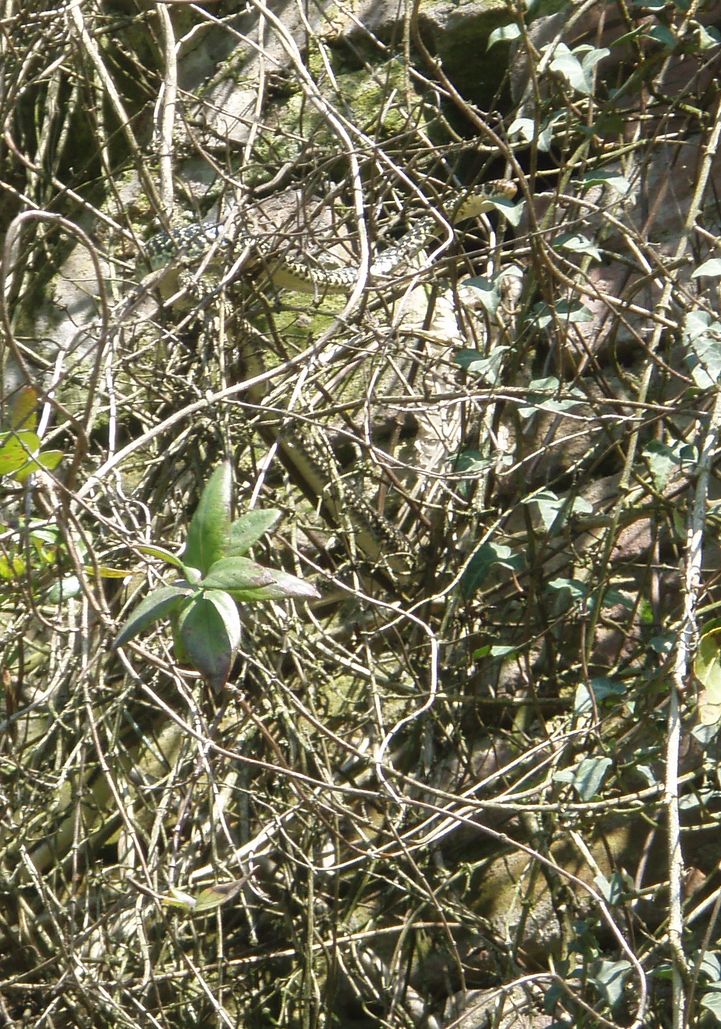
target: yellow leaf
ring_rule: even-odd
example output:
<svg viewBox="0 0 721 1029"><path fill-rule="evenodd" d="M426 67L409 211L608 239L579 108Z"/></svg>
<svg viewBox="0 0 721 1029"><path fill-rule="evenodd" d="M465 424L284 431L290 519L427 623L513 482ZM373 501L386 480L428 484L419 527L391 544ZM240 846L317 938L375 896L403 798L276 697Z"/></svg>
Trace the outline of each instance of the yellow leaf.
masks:
<svg viewBox="0 0 721 1029"><path fill-rule="evenodd" d="M699 697L699 718L702 725L713 725L721 721L721 625L715 620L704 627L704 632L700 640L694 663L694 672L703 687Z"/></svg>
<svg viewBox="0 0 721 1029"><path fill-rule="evenodd" d="M9 400L8 427L17 430L35 430L38 422L37 410L38 400L38 394L33 386L24 386L17 390Z"/></svg>

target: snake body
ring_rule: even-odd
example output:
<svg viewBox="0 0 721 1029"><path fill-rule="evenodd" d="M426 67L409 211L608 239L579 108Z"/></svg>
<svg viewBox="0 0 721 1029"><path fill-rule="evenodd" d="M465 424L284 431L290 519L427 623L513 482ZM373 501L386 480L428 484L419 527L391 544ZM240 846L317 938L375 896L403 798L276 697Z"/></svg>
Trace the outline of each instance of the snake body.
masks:
<svg viewBox="0 0 721 1029"><path fill-rule="evenodd" d="M314 503L321 502L334 525L341 527L349 517L353 527L355 545L386 583L391 579L397 585L407 580L412 561L408 540L357 491L344 490L341 496L332 484L336 478L326 465L327 458L310 434L285 429L267 440L269 445L276 446L289 473ZM308 292L347 293L356 285L361 270L354 266L319 266L307 260L279 254L276 240L271 243L265 236L249 232L225 220L193 225L154 235L144 246L152 267L161 268L178 260L187 263L202 259L212 247L253 250L260 258L270 280L276 287ZM425 215L397 242L372 258L369 269L370 281L383 280L395 273L443 230L444 220ZM496 180L467 196L456 206L451 218L452 223L484 213L496 205L513 198L517 188L507 180ZM262 397L250 395L254 403L262 403ZM262 361L257 348L253 359ZM254 368L251 373L256 374L263 368Z"/></svg>
<svg viewBox="0 0 721 1029"><path fill-rule="evenodd" d="M336 267L317 265L308 260L278 253L277 243L260 234L237 228L232 219L191 225L156 234L144 246L152 268L161 268L178 257L192 261L202 258L213 245L238 251L248 248L258 254L267 264L271 280L277 287L305 291L333 293L348 293L358 281L360 269L352 265ZM420 218L400 240L372 258L369 270L371 279L382 279L393 274L442 231L443 221L428 214ZM489 210L496 204L513 198L517 187L508 180L494 180L464 197L456 206L451 218L453 223L476 216Z"/></svg>

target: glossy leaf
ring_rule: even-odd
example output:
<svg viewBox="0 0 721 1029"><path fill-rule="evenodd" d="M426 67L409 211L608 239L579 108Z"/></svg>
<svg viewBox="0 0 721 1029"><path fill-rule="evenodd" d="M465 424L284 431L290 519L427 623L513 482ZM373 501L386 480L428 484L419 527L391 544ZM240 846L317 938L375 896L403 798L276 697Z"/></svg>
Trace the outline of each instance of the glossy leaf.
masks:
<svg viewBox="0 0 721 1029"><path fill-rule="evenodd" d="M82 590L80 579L75 575L70 575L61 579L52 585L48 591L45 598L48 603L60 604L81 594Z"/></svg>
<svg viewBox="0 0 721 1029"><path fill-rule="evenodd" d="M230 531L230 544L225 554L229 557L235 557L243 555L276 524L281 514L280 510L269 509L267 510L254 510L250 511L232 523Z"/></svg>
<svg viewBox="0 0 721 1029"><path fill-rule="evenodd" d="M12 580L20 578L26 574L26 563L24 559L18 555L14 555L10 558L4 555L0 555L0 579Z"/></svg>
<svg viewBox="0 0 721 1029"><path fill-rule="evenodd" d="M683 326L683 342L686 349L686 360L690 368L694 380L700 388L705 389L715 386L721 378L721 323L705 311L692 311L686 316Z"/></svg>
<svg viewBox="0 0 721 1029"><path fill-rule="evenodd" d="M158 620L176 611L194 592L188 584L160 587L147 596L134 610L121 629L114 643L115 647L121 646L139 633Z"/></svg>
<svg viewBox="0 0 721 1029"><path fill-rule="evenodd" d="M487 313L492 316L495 315L501 303L501 295L498 278L492 279L485 276L475 276L463 280L463 286L474 290L474 299L478 301Z"/></svg>
<svg viewBox="0 0 721 1029"><path fill-rule="evenodd" d="M602 261L602 256L599 250L588 237L581 233L569 233L556 237L553 241L552 245L556 249L566 250L572 253L578 253L587 255L598 261Z"/></svg>
<svg viewBox="0 0 721 1029"><path fill-rule="evenodd" d="M573 785L582 801L589 801L598 793L605 778L607 772L612 763L611 759L607 757L590 757L582 760L574 771Z"/></svg>
<svg viewBox="0 0 721 1029"><path fill-rule="evenodd" d="M195 912L200 913L214 910L235 897L239 893L244 881L242 878L231 882L217 884L201 891L195 900Z"/></svg>
<svg viewBox="0 0 721 1029"><path fill-rule="evenodd" d="M515 23L510 23L499 27L492 32L489 37L486 49L489 50L498 42L509 43L519 38L521 31L519 26Z"/></svg>
<svg viewBox="0 0 721 1029"><path fill-rule="evenodd" d="M624 959L613 961L600 959L590 964L589 978L610 1008L612 1009L624 998L624 985L632 970L630 962Z"/></svg>
<svg viewBox="0 0 721 1029"><path fill-rule="evenodd" d="M28 461L24 466L13 473L13 478L19 482L24 483L28 476L38 471L52 471L59 465L66 455L60 451L50 450L38 453Z"/></svg>
<svg viewBox="0 0 721 1029"><path fill-rule="evenodd" d="M161 560L168 564L177 568L184 571L184 566L180 557L174 554L165 548L155 545L139 545L136 549L140 552L147 555Z"/></svg>
<svg viewBox="0 0 721 1029"><path fill-rule="evenodd" d="M482 586L493 567L497 566L513 571L518 571L522 569L524 564L522 555L514 553L511 548L503 544L496 544L487 541L478 548L469 562L463 574L460 585L460 590L463 597L468 600L478 588Z"/></svg>
<svg viewBox="0 0 721 1029"><path fill-rule="evenodd" d="M199 913L206 913L216 909L236 896L239 892L245 880L239 879L224 883L219 883L202 890L195 896L180 890L175 887L171 887L169 893L161 898L161 903L166 906L178 907L190 912Z"/></svg>
<svg viewBox="0 0 721 1029"><path fill-rule="evenodd" d="M622 195L626 195L630 191L631 187L629 180L625 178L621 173L598 169L586 173L582 181L582 187L589 188L599 185L607 186Z"/></svg>
<svg viewBox="0 0 721 1029"><path fill-rule="evenodd" d="M129 569L119 569L101 564L97 566L97 572L102 579L123 579L127 578L133 574ZM95 570L93 566L86 566L85 570L88 575L93 575Z"/></svg>
<svg viewBox="0 0 721 1029"><path fill-rule="evenodd" d="M314 598L320 596L313 585L297 577L279 570L264 567L244 557L229 557L216 562L202 581L203 588L219 589L228 592L235 600L252 601L294 597Z"/></svg>
<svg viewBox="0 0 721 1029"><path fill-rule="evenodd" d="M680 440L672 441L667 444L659 440L650 440L644 448L643 454L648 463L655 487L661 492L676 472L686 470L689 475L696 469L697 453L695 446Z"/></svg>
<svg viewBox="0 0 721 1029"><path fill-rule="evenodd" d="M553 54L549 65L550 69L561 75L573 89L584 95L589 95L593 92L594 71L597 64L611 52L605 48L595 48L586 44L576 47L572 52L563 42L553 45Z"/></svg>
<svg viewBox="0 0 721 1029"><path fill-rule="evenodd" d="M178 613L177 632L188 660L215 690L221 689L227 681L240 640L241 628L237 607L229 594L219 590L205 590L196 594L190 602Z"/></svg>
<svg viewBox="0 0 721 1029"><path fill-rule="evenodd" d="M691 277L694 278L702 277L718 278L721 274L721 259L717 258L712 258L704 262L693 271Z"/></svg>
<svg viewBox="0 0 721 1029"><path fill-rule="evenodd" d="M717 1024L721 1024L721 990L713 989L706 992L700 1000L700 1005L714 1015Z"/></svg>
<svg viewBox="0 0 721 1029"><path fill-rule="evenodd" d="M708 726L715 725L721 721L721 620L715 619L704 626L694 662L694 672L703 687L699 699L698 711L701 724Z"/></svg>
<svg viewBox="0 0 721 1029"><path fill-rule="evenodd" d="M626 693L626 688L621 682L617 682L610 678L601 676L591 679L589 684L582 683L577 687L574 698L574 711L577 715L590 714L593 710L592 697L596 704L616 701Z"/></svg>
<svg viewBox="0 0 721 1029"><path fill-rule="evenodd" d="M11 475L16 472L26 464L31 456L39 450L41 441L34 431L27 430L14 433L0 433L0 475Z"/></svg>
<svg viewBox="0 0 721 1029"><path fill-rule="evenodd" d="M232 478L231 466L228 462L224 462L214 471L204 489L189 528L186 547L182 557L183 564L199 569L204 575L213 564L226 554L230 541L230 509Z"/></svg>
<svg viewBox="0 0 721 1029"><path fill-rule="evenodd" d="M485 356L476 350L464 349L457 352L454 357L455 362L462 368L490 384L494 384L499 381L506 356L510 351L510 347L501 345L494 348L489 355Z"/></svg>
<svg viewBox="0 0 721 1029"><path fill-rule="evenodd" d="M36 430L38 422L37 410L38 402L38 392L33 386L25 386L18 389L11 397L8 404L9 414L7 423L9 427L15 430Z"/></svg>

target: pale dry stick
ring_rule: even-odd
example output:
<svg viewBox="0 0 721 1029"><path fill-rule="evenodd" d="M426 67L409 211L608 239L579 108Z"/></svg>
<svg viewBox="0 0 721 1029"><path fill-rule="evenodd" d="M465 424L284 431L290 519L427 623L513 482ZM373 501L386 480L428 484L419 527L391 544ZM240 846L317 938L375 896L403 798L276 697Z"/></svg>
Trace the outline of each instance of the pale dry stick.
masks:
<svg viewBox="0 0 721 1029"><path fill-rule="evenodd" d="M42 128L34 154L35 164L41 168L46 168L52 164L52 155L56 157L63 152L62 136L67 143L67 132L61 129L59 133L55 121L61 110L63 110L66 126L68 121L77 118L78 89L76 85L69 97L65 96L60 101L60 96L63 89L63 69L58 66L57 73L49 79L44 107L44 115ZM44 182L34 170L29 177L29 184L34 181L35 186Z"/></svg>
<svg viewBox="0 0 721 1029"><path fill-rule="evenodd" d="M206 981L200 970L192 961L185 947L179 947L176 951L180 958L186 965L202 990L211 1006L214 1010L217 1018L229 1029L237 1029L238 1024L236 1020L231 1018L224 1008L217 999L213 991Z"/></svg>
<svg viewBox="0 0 721 1029"><path fill-rule="evenodd" d="M513 850L521 851L537 861L588 895L597 907L620 947L632 965L638 978L642 996L645 997L647 990L645 973L631 946L621 932L605 900L594 888L579 877L532 847L482 823L457 814L453 816L459 825L466 825L489 837L495 842ZM447 816L449 812L426 801L415 799L411 802L416 807L436 812L440 815ZM644 1025L645 1005L639 1007L636 1017L629 1029L640 1029ZM378 848L373 848L371 852L376 860L388 850L388 845ZM435 842L430 838L427 843Z"/></svg>
<svg viewBox="0 0 721 1029"><path fill-rule="evenodd" d="M178 81L177 50L172 21L166 6L162 3L156 5L163 40L164 74L157 105L159 110L156 116L158 125L158 143L160 190L163 206L162 211L168 219L172 216L174 204L173 165L173 136L177 99Z"/></svg>
<svg viewBox="0 0 721 1029"><path fill-rule="evenodd" d="M76 493L79 500L88 494L133 453L140 448L145 446L177 425L197 414L209 411L216 405L248 390L294 368L301 367L317 355L324 344L315 343L283 364L267 370L249 379L215 392L208 392L203 399L189 404L178 410L129 443L105 461L96 471L92 473Z"/></svg>
<svg viewBox="0 0 721 1029"><path fill-rule="evenodd" d="M362 195L359 185L359 175L355 154L352 147L351 136L355 136L361 139L366 147L371 146L394 170L397 176L410 185L413 190L420 195L418 188L389 161L364 134L360 133L352 123L346 120L337 112L327 104L307 72L293 40L283 30L280 34L284 46L304 82L310 100L340 134L346 143L351 164L357 219L357 227L360 239L361 253L360 273L359 278L343 312L338 316L322 338L321 342L331 337L339 326L343 326L349 312L354 306L356 295L360 296L364 285L368 268L365 256L367 248L367 235L362 214ZM446 220L442 219L433 212L442 222L446 237L429 260L430 264L448 246L454 235ZM309 364L308 368L303 370L295 393L300 396L302 385L311 372L313 365ZM262 56L264 50L256 44L252 44ZM260 5L261 14L265 14L265 8ZM279 23L274 19L275 28L279 29ZM218 20L203 12L212 21ZM407 289L413 289L413 281Z"/></svg>
<svg viewBox="0 0 721 1029"><path fill-rule="evenodd" d="M424 207L424 212L443 220L418 185L386 152L378 143L339 111L329 105L318 89L303 62L296 45L284 28L280 39L288 40L292 50L286 47L286 52L291 59L304 87L310 83L311 91L307 96L324 117L332 118L332 125L341 128L347 137L355 139L363 153L370 154L391 173L394 179L405 186L410 194ZM365 221L362 217L362 205L359 211L355 193L356 181L353 177L354 197L358 231L360 239L361 257L359 270L363 266ZM194 10L198 16L214 24L223 25L222 21L207 10L193 5ZM239 33L233 33L243 44L261 52L256 42ZM337 320L341 326L351 304L349 299L348 304ZM337 326L335 322L324 336L330 338ZM500 139L492 133L492 138L500 149L502 145ZM270 22L277 28L281 23L273 17ZM515 171L520 175L520 167L514 160L513 165ZM259 11L267 11L261 4L257 4Z"/></svg>
<svg viewBox="0 0 721 1029"><path fill-rule="evenodd" d="M557 812L569 809L580 812L628 809L631 805L642 811L644 803L659 796L662 788L655 786L616 799L612 802L558 803L530 803L527 799L544 788L544 784L519 793L517 786L487 802L474 800L474 794L487 789L500 779L506 779L514 768L521 770L531 761L536 760L535 769L541 767L536 758L552 744L571 743L587 734L586 726L550 741L543 741L526 753L502 765L460 794L448 792L434 785L419 781L408 775L395 774L396 778L417 795L432 796L451 805L440 809L442 813L441 824L436 826L438 815L434 814L402 835L406 846L414 850L426 849L430 842L436 842L455 830L458 824L457 814L464 817L477 817L490 810L507 812L532 810L540 813ZM313 725L316 730L357 759L359 755L357 749L338 737L325 725L317 720L313 714L295 695L291 694L291 700L299 715ZM332 867L337 870L353 866L343 862ZM544 763L554 760L552 754ZM689 773L687 778L691 779L694 773ZM413 799L406 803L412 807Z"/></svg>
<svg viewBox="0 0 721 1029"><path fill-rule="evenodd" d="M105 65L101 52L86 25L82 9L82 0L70 0L68 9L71 25L78 37L105 89L121 126L121 130L137 163L138 172L148 196L159 211L163 209L153 180L146 170L146 162L132 130L132 120L127 113L114 82Z"/></svg>
<svg viewBox="0 0 721 1029"><path fill-rule="evenodd" d="M69 413L53 394L55 382L47 394L45 408L39 421L38 434L42 436L49 421L51 406L61 412L76 431L78 437L72 462L65 474L66 485L71 488L81 461L88 448L87 432L97 392L96 388L101 372L109 321L109 305L98 254L91 240L79 227L61 216L43 211L27 211L16 216L10 224L5 237L0 265L0 323L4 330L4 343L0 340L0 397L4 396L4 380L1 374L5 364L3 355L4 345L9 346L13 356L27 383L31 384L35 379L16 341L12 326L12 320L7 307L8 287L7 276L13 272L13 259L25 224L34 221L46 222L64 229L70 235L74 235L88 251L94 270L100 308L100 315L96 323L100 329L93 366L88 381L88 394L82 423ZM63 360L60 353L57 360Z"/></svg>
<svg viewBox="0 0 721 1029"><path fill-rule="evenodd" d="M150 882L150 873L145 859L144 850L137 833L136 828L125 807L115 775L111 768L100 738L89 686L91 657L88 651L89 634L86 632L82 638L82 670L86 673L79 676L82 686L83 700L88 720L88 725L101 772L108 789L114 800L116 809L123 823L125 831L133 846L136 858L145 873L146 879Z"/></svg>
<svg viewBox="0 0 721 1029"><path fill-rule="evenodd" d="M582 881L576 878L524 845L519 844L502 834L485 828L466 818L455 818L456 824L466 823L491 835L493 839L522 850L541 861L585 890L596 902L600 901L595 892ZM246 762L248 758L220 747L182 721L174 712L161 702L169 715L206 746L219 753L232 754L239 760ZM271 830L266 829L245 847L241 848L246 856L258 856L258 846L268 843L276 834L279 827L276 819ZM277 770L281 774L312 784L313 780L306 776L300 775L286 768ZM416 802L416 806L446 817L448 813L447 809L439 809L427 803ZM314 785L322 791L340 789L335 784L316 781ZM365 791L339 787L344 793L356 795L373 795ZM380 848L372 848L376 857L388 852L388 846ZM257 762L251 759L249 763L267 768L275 767L266 762ZM159 698L145 687L143 688L158 702ZM291 810L282 815L284 820L293 815ZM611 921L611 927L618 938L618 931ZM608 921L608 915L601 904L601 909Z"/></svg>
<svg viewBox="0 0 721 1029"><path fill-rule="evenodd" d="M696 610L702 585L703 550L709 482L721 432L721 390L716 386L715 398L707 429L701 445L696 470L696 484L687 527L684 584L684 609L673 662L668 718L669 734L666 757L667 767L665 799L668 810L669 864L672 875L670 885L669 939L674 950L682 948L683 914L682 904L683 862L679 808L678 768L680 757L681 718L680 699L686 693L692 658L697 642ZM687 970L684 953L683 970Z"/></svg>
<svg viewBox="0 0 721 1029"><path fill-rule="evenodd" d="M267 82L267 65L270 59L265 47L265 39L266 21L264 16L261 12L258 19L257 32L258 40L257 51L258 75L256 101L253 116L248 131L248 136L243 149L243 158L241 164L241 168L249 167L252 159L256 140L259 134L262 121L262 110Z"/></svg>
<svg viewBox="0 0 721 1029"><path fill-rule="evenodd" d="M364 198L359 161L351 136L337 113L325 99L308 70L296 43L278 16L261 0L252 0L253 5L261 16L274 28L281 44L293 66L306 96L342 142L350 165L350 183L354 204L360 252L358 268L358 280L337 320L341 323L347 321L360 302L367 284L371 260L369 240L364 215Z"/></svg>
<svg viewBox="0 0 721 1029"><path fill-rule="evenodd" d="M262 770L315 790L330 790L337 793L368 800L377 800L377 789L368 790L335 783L300 772L286 764L280 764L251 757L247 754L223 746L197 730L193 725L186 721L152 689L140 679L123 653L124 648L119 648L118 653L126 671L157 708L163 711L183 732L214 753L252 768ZM128 648L139 653L153 664L152 655L135 644L130 644ZM395 774L394 769L388 769Z"/></svg>
<svg viewBox="0 0 721 1029"><path fill-rule="evenodd" d="M451 1022L446 1022L443 1029L459 1029L468 1024L469 1017L472 1018L476 1010L485 1014L488 1004L496 998L502 1000L504 996L519 987L533 986L537 984L553 983L559 981L558 976L552 972L540 972L519 977L492 991L484 992L479 1001L478 1005L462 1011L460 1015Z"/></svg>
<svg viewBox="0 0 721 1029"><path fill-rule="evenodd" d="M39 933L43 940L47 953L52 955L57 949L58 943L67 940L67 928L58 924L54 911L61 911L67 914L67 907L52 890L50 878L38 872L23 844L20 850L20 857L38 896L45 901L44 911L55 931L56 936L54 942L43 931L35 913L28 908L24 913L25 917L32 922L34 932ZM67 979L74 982L83 989L84 995L88 992L91 984L99 993L108 1009L113 1010L118 1018L118 1025L129 1024L124 1021L125 1016L116 999L108 993L96 974L97 970L94 964L92 970L84 964L76 950L69 953L65 950L61 957L63 961L58 971L58 978L54 985L58 1000Z"/></svg>
<svg viewBox="0 0 721 1029"><path fill-rule="evenodd" d="M395 604L386 602L377 597L370 597L358 587L351 587L325 572L325 577L342 591L356 598L363 600L370 605L391 612L397 616L386 628L390 629L397 621L408 619L419 628L427 638L430 649L428 697L420 707L398 721L391 729L380 743L374 757L374 764L379 779L388 793L399 805L404 806L408 803L407 799L401 796L390 783L386 775L386 770L396 774L395 769L384 764L384 756L398 732L404 727L410 724L431 708L438 694L439 644L435 634L430 626L410 610L402 610ZM314 567L313 563L309 561L310 566Z"/></svg>
<svg viewBox="0 0 721 1029"><path fill-rule="evenodd" d="M686 991L685 978L689 971L683 946L683 918L682 895L684 870L680 826L678 774L681 732L680 698L685 692L696 631L695 613L701 582L701 567L705 521L705 504L712 461L721 428L721 394L717 390L713 411L699 457L696 488L692 507L689 513L684 590L684 612L677 642L669 700L665 798L668 814L669 895L669 939L673 955L673 1029L684 1029L686 1022ZM680 241L674 255L675 260L680 259L687 248L721 139L721 98L717 107L712 131L704 151L703 159ZM664 311L670 306L673 284L669 281L658 306ZM643 400L650 385L650 370L644 381ZM650 348L656 350L661 335L656 332ZM631 450L635 450L638 440L636 433ZM629 462L626 467L630 482L631 467Z"/></svg>
<svg viewBox="0 0 721 1029"><path fill-rule="evenodd" d="M464 825L491 838L495 842L507 848L521 851L542 864L585 893L596 906L634 969L639 981L642 993L646 995L646 981L644 971L613 917L605 901L591 885L528 845L513 839L506 834L465 816L458 814L452 817L458 827ZM369 846L365 854L350 861L333 866L329 869L324 866L323 872L349 867L369 858L377 860L393 854L396 843L378 846ZM448 817L448 810L415 798L406 802L414 807L432 812L437 816ZM637 1016L630 1029L639 1029L643 1024L644 1008L640 1008ZM270 840L278 831L264 829L261 835L264 842ZM257 762L239 754L237 759L255 764L265 764L270 768L274 767L268 763ZM321 788L337 791L344 789L333 783L324 783ZM286 769L284 774L308 781L308 777ZM217 745L211 744L212 748L220 753L232 753ZM249 845L240 849L252 854L252 849ZM366 793L352 788L347 793ZM426 845L434 840L429 836L425 841ZM285 813L284 818L290 817L291 811ZM179 721L178 716L172 713L174 720Z"/></svg>
<svg viewBox="0 0 721 1029"><path fill-rule="evenodd" d="M13 357L28 383L33 382L33 377L17 344L12 325L12 319L7 305L16 265L15 255L18 251L22 230L25 224L37 221L60 227L69 233L76 236L87 248L91 257L98 286L101 311L101 332L104 337L107 328L108 320L108 303L100 263L95 249L89 237L77 225L57 214L37 209L23 212L15 217L10 224L4 237L0 267L0 317L3 329L4 341L0 341L0 372L5 365L5 360L2 351L6 345L10 348Z"/></svg>
<svg viewBox="0 0 721 1029"><path fill-rule="evenodd" d="M358 269L358 278L342 311L334 318L333 323L322 335L313 351L314 355L319 353L340 327L344 326L360 303L368 280L371 258L369 241L364 216L364 198L359 161L351 136L343 120L325 99L307 69L295 42L280 19L260 0L254 0L253 4L263 22L272 25L285 52L296 71L301 87L309 100L342 142L350 165L350 179L355 211L360 251ZM310 359L301 369L294 393L294 403L300 396L302 387L314 364ZM219 20L207 12L194 7L204 17L215 23ZM263 48L257 45L256 49L262 54Z"/></svg>
<svg viewBox="0 0 721 1029"><path fill-rule="evenodd" d="M704 933L693 969L689 991L688 1004L689 1010L693 1012L693 1002L696 991L699 985L699 978L703 961L712 948L721 909L721 886L692 911L687 911L687 924L691 924L701 913L699 909L711 907L711 912L708 918Z"/></svg>

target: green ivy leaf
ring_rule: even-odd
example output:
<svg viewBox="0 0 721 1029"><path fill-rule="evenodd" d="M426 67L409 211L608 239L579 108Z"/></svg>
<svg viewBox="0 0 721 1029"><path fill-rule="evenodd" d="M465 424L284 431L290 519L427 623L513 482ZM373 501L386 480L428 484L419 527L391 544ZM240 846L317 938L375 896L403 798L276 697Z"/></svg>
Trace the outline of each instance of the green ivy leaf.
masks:
<svg viewBox="0 0 721 1029"><path fill-rule="evenodd" d="M710 982L718 984L721 983L721 963L718 952L708 951L707 949L704 953L699 966L699 973L707 978Z"/></svg>
<svg viewBox="0 0 721 1029"><path fill-rule="evenodd" d="M612 760L607 757L590 757L582 760L578 766L575 774L574 785L581 800L586 801L592 799L600 790L609 768L612 764Z"/></svg>
<svg viewBox="0 0 721 1029"><path fill-rule="evenodd" d="M544 329L558 325L581 324L587 323L593 320L593 315L580 301L559 300L552 309L544 303L540 303L535 306L533 313L533 319L540 329Z"/></svg>
<svg viewBox="0 0 721 1029"><path fill-rule="evenodd" d="M674 50L678 43L678 39L668 26L656 23L647 33L647 36L659 43L668 50Z"/></svg>
<svg viewBox="0 0 721 1029"><path fill-rule="evenodd" d="M699 700L699 719L702 725L714 725L721 721L721 620L715 619L704 626L694 661L694 673L703 687Z"/></svg>
<svg viewBox="0 0 721 1029"><path fill-rule="evenodd" d="M691 277L696 278L703 276L713 278L721 276L721 259L717 258L713 258L704 262L693 271Z"/></svg>
<svg viewBox="0 0 721 1029"><path fill-rule="evenodd" d="M489 206L494 208L498 213L502 214L511 226L515 228L519 225L522 218L525 207L525 200L514 201L502 196L494 198L490 197L487 202Z"/></svg>
<svg viewBox="0 0 721 1029"><path fill-rule="evenodd" d="M588 714L593 711L592 696L599 705L607 701L615 701L626 694L626 688L623 684L607 677L597 677L590 680L590 684L583 683L579 684L576 690L574 698L574 711L577 715Z"/></svg>
<svg viewBox="0 0 721 1029"><path fill-rule="evenodd" d="M520 117L513 120L509 126L508 131L509 137L517 136L525 142L531 142L534 137L535 129L535 124L533 119L525 117Z"/></svg>
<svg viewBox="0 0 721 1029"><path fill-rule="evenodd" d="M552 376L530 381L527 388L527 403L519 408L520 417L527 418L533 416L539 411L545 411L551 413L563 413L573 409L584 399L582 394L577 387L565 387L565 396L560 395L560 384L557 378Z"/></svg>
<svg viewBox="0 0 721 1029"><path fill-rule="evenodd" d="M715 26L706 26L696 21L694 26L697 36L697 44L700 51L705 51L717 47L721 41L721 35Z"/></svg>
<svg viewBox="0 0 721 1029"><path fill-rule="evenodd" d="M558 497L552 490L541 490L527 499L526 503L535 503L537 507L546 532L550 534L560 529L564 523L571 507L570 502L564 498Z"/></svg>
<svg viewBox="0 0 721 1029"><path fill-rule="evenodd" d="M40 452L28 461L24 466L13 473L13 477L20 483L24 483L29 476L39 470L52 471L61 463L65 456L64 452L58 451L51 450Z"/></svg>
<svg viewBox="0 0 721 1029"><path fill-rule="evenodd" d="M683 326L683 341L686 348L686 360L694 380L702 390L715 386L721 378L721 322L712 318L710 314L700 311L692 311L686 316Z"/></svg>
<svg viewBox="0 0 721 1029"><path fill-rule="evenodd" d="M0 579L11 580L18 579L22 577L26 574L27 566L23 558L16 554L6 558L4 555L0 555Z"/></svg>
<svg viewBox="0 0 721 1029"><path fill-rule="evenodd" d="M47 592L45 600L49 603L56 604L60 604L81 594L82 590L81 584L79 578L75 575L70 575L61 579L52 585Z"/></svg>
<svg viewBox="0 0 721 1029"><path fill-rule="evenodd" d="M721 990L713 989L704 993L700 1000L700 1005L705 1008L715 1016L719 1024L721 1024Z"/></svg>
<svg viewBox="0 0 721 1029"><path fill-rule="evenodd" d="M625 196L630 191L631 187L630 182L621 174L617 172L611 172L598 169L586 173L581 184L583 188L587 189L599 185L606 186L613 189L620 194Z"/></svg>
<svg viewBox="0 0 721 1029"><path fill-rule="evenodd" d="M491 569L496 565L510 570L521 570L524 564L522 555L514 553L511 548L505 545L486 542L476 550L464 572L460 584L461 595L468 600L480 587L486 579Z"/></svg>
<svg viewBox="0 0 721 1029"><path fill-rule="evenodd" d="M593 798L598 792L604 780L609 767L613 763L609 757L590 757L582 760L573 768L562 770L553 775L554 780L572 785L581 800L587 801Z"/></svg>
<svg viewBox="0 0 721 1029"><path fill-rule="evenodd" d="M499 345L487 356L483 356L478 350L464 349L457 352L454 357L455 362L462 368L492 385L499 381L506 355L510 350L509 346Z"/></svg>
<svg viewBox="0 0 721 1029"><path fill-rule="evenodd" d="M632 969L631 963L626 960L611 961L600 959L591 963L589 973L590 980L612 1010L624 996L624 984Z"/></svg>
<svg viewBox="0 0 721 1029"><path fill-rule="evenodd" d="M211 566L226 554L230 539L230 510L232 479L230 462L223 462L212 474L202 493L198 506L191 521L188 533L187 542L182 558L183 564L199 569L205 575Z"/></svg>
<svg viewBox="0 0 721 1029"><path fill-rule="evenodd" d="M599 874L594 877L593 881L601 895L608 904L615 905L620 904L628 892L622 876L617 872L613 872L609 881L604 875Z"/></svg>
<svg viewBox="0 0 721 1029"><path fill-rule="evenodd" d="M685 466L690 473L694 470L697 456L695 447L681 440L677 440L667 444L659 440L651 440L645 447L643 453L647 461L655 487L660 491L664 489L674 472L681 469Z"/></svg>
<svg viewBox="0 0 721 1029"><path fill-rule="evenodd" d="M555 238L552 244L555 249L566 250L572 253L578 253L585 254L592 257L599 262L603 259L600 251L592 242L588 237L581 233L567 233Z"/></svg>
<svg viewBox="0 0 721 1029"><path fill-rule="evenodd" d="M515 23L510 23L497 28L490 34L486 50L490 50L498 42L509 43L519 38L521 34L520 26Z"/></svg>
<svg viewBox="0 0 721 1029"><path fill-rule="evenodd" d="M490 316L495 315L501 302L501 298L498 281L489 278L485 276L476 276L463 280L463 286L468 287L474 290L481 305Z"/></svg>
<svg viewBox="0 0 721 1029"><path fill-rule="evenodd" d="M589 95L593 92L594 71L597 64L611 52L606 48L596 48L585 44L577 47L572 51L563 43L554 45L552 58L549 65L550 69L561 75L575 91L585 95Z"/></svg>

